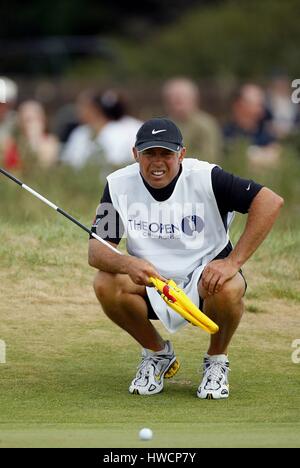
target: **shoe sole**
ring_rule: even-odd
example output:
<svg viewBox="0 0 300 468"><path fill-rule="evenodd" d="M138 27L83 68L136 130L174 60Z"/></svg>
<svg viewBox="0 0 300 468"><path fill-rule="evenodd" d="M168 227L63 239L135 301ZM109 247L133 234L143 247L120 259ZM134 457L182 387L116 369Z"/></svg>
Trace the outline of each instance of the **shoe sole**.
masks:
<svg viewBox="0 0 300 468"><path fill-rule="evenodd" d="M199 396L198 392L197 394L197 397L200 399L213 400L226 399L230 396L229 395L218 397L217 398L212 395L214 394L208 393L205 397L203 396Z"/></svg>
<svg viewBox="0 0 300 468"><path fill-rule="evenodd" d="M169 367L166 371L164 375L164 378L169 379L173 377L178 371L180 369L180 365L179 361L175 358L175 362L171 363ZM131 393L130 391L131 394L136 395L140 395L140 393L138 389L134 389ZM164 389L162 388L163 389L159 392L155 393L152 395L160 393ZM149 396L149 394L144 394L141 396Z"/></svg>
<svg viewBox="0 0 300 468"><path fill-rule="evenodd" d="M171 378L179 371L180 367L180 363L176 358L175 360L166 371L164 375L164 378L169 379Z"/></svg>
<svg viewBox="0 0 300 468"><path fill-rule="evenodd" d="M197 392L197 397L200 399L214 400L223 399L227 399L229 396L229 384L228 387L228 393L224 395L222 395L218 397L214 397L213 393L207 393L206 396L201 396L199 392Z"/></svg>

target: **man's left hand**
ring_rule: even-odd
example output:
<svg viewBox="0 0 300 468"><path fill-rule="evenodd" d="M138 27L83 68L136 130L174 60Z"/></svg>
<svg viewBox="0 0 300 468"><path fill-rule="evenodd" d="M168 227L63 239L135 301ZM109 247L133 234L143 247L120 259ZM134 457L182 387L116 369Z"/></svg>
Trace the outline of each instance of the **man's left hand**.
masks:
<svg viewBox="0 0 300 468"><path fill-rule="evenodd" d="M208 295L212 295L218 293L222 288L225 282L234 277L239 270L239 269L228 257L226 258L212 261L204 268L202 276L202 284L204 288Z"/></svg>

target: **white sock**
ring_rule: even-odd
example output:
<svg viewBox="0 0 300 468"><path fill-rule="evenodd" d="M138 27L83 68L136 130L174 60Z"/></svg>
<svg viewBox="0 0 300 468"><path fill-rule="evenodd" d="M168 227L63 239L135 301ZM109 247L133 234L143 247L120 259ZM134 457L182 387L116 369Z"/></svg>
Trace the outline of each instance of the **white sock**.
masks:
<svg viewBox="0 0 300 468"><path fill-rule="evenodd" d="M168 341L165 341L165 345L164 348L158 351L154 351L150 350L149 351L154 354L167 353L169 350Z"/></svg>
<svg viewBox="0 0 300 468"><path fill-rule="evenodd" d="M208 358L209 360L222 362L227 362L228 360L228 355L224 354L222 354L210 355L206 353L205 356L205 358Z"/></svg>

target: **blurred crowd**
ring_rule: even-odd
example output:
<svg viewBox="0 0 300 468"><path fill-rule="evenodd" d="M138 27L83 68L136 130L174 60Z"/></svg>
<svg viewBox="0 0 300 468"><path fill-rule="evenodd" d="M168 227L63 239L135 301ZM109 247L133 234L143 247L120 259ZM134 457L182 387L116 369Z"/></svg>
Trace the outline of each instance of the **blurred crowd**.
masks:
<svg viewBox="0 0 300 468"><path fill-rule="evenodd" d="M83 90L72 105L64 105L52 116L53 124L50 132L48 116L42 103L32 98L19 103L17 83L7 77L0 77L0 164L9 170L26 172L34 168L46 170L58 164L68 165L78 170L88 165L97 166L102 179L110 172L133 161L132 152L136 134L143 121L129 114L128 101L120 91L113 89L106 89L101 91ZM222 165L222 161L242 142L246 154L242 155L250 166L262 168L277 167L280 161L282 145L287 138L300 133L300 118L299 105L294 104L291 99L291 83L286 75L273 76L265 90L256 83L246 83L235 89L229 101L227 117L223 123L202 108L201 91L196 83L185 77L174 77L163 84L161 91L161 102L162 116L166 116L175 121L182 131L188 157L193 157Z"/></svg>

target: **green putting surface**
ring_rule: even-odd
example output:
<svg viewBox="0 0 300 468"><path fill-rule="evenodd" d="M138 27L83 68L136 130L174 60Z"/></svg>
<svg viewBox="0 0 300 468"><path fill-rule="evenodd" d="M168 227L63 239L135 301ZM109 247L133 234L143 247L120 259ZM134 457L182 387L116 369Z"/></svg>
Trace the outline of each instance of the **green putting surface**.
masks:
<svg viewBox="0 0 300 468"><path fill-rule="evenodd" d="M19 426L1 425L0 432L0 447L113 447L147 448L154 447L163 448L222 447L300 447L300 424L282 424L278 425L266 423L252 424L254 423L244 424L237 423L229 424L220 424L206 423L202 426L192 423L173 423L150 424L154 432L152 441L140 441L138 437L140 426L132 424L123 424L104 425L100 423L96 426L84 424L58 425L27 425Z"/></svg>

